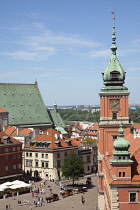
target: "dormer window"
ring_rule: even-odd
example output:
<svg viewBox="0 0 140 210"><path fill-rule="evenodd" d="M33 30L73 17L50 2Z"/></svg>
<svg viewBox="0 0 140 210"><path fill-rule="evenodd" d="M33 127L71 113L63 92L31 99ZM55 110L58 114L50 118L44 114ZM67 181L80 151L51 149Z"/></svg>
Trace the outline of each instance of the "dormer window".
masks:
<svg viewBox="0 0 140 210"><path fill-rule="evenodd" d="M119 78L119 74L121 74L117 71L112 71L110 74L111 80L118 80Z"/></svg>

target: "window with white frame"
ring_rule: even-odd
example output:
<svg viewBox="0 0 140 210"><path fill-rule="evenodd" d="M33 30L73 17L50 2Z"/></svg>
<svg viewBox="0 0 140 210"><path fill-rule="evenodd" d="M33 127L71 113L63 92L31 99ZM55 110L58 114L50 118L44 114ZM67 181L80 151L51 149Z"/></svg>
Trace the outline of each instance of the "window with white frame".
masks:
<svg viewBox="0 0 140 210"><path fill-rule="evenodd" d="M90 160L90 156L87 156L87 162L90 163L91 161Z"/></svg>
<svg viewBox="0 0 140 210"><path fill-rule="evenodd" d="M14 159L16 159L16 155L12 155L12 159L16 160Z"/></svg>
<svg viewBox="0 0 140 210"><path fill-rule="evenodd" d="M35 164L36 167L38 167L38 161L36 161Z"/></svg>
<svg viewBox="0 0 140 210"><path fill-rule="evenodd" d="M64 154L65 158L67 156L67 152L65 152Z"/></svg>
<svg viewBox="0 0 140 210"><path fill-rule="evenodd" d="M46 169L47 168L49 168L49 162L45 162Z"/></svg>
<svg viewBox="0 0 140 210"><path fill-rule="evenodd" d="M61 166L61 161L58 160L57 163L57 168L60 168Z"/></svg>
<svg viewBox="0 0 140 210"><path fill-rule="evenodd" d="M5 171L8 171L8 166L5 166Z"/></svg>
<svg viewBox="0 0 140 210"><path fill-rule="evenodd" d="M38 158L38 153L35 153L35 157Z"/></svg>
<svg viewBox="0 0 140 210"><path fill-rule="evenodd" d="M13 169L15 170L16 169L16 165L13 165Z"/></svg>
<svg viewBox="0 0 140 210"><path fill-rule="evenodd" d="M17 164L17 169L21 169L21 164Z"/></svg>
<svg viewBox="0 0 140 210"><path fill-rule="evenodd" d="M14 147L13 146L12 151L16 151L16 148Z"/></svg>
<svg viewBox="0 0 140 210"><path fill-rule="evenodd" d="M17 147L17 151L20 151L20 147Z"/></svg>
<svg viewBox="0 0 140 210"><path fill-rule="evenodd" d="M45 154L46 159L48 159L48 154Z"/></svg>
<svg viewBox="0 0 140 210"><path fill-rule="evenodd" d="M137 203L138 201L138 192L134 191L129 191L129 202L132 203Z"/></svg>
<svg viewBox="0 0 140 210"><path fill-rule="evenodd" d="M10 150L7 148L6 147L4 151L7 152Z"/></svg>
<svg viewBox="0 0 140 210"><path fill-rule="evenodd" d="M42 152L42 158L44 158L44 154Z"/></svg>
<svg viewBox="0 0 140 210"><path fill-rule="evenodd" d="M28 160L26 160L26 166L28 167L32 166L32 161Z"/></svg>
<svg viewBox="0 0 140 210"><path fill-rule="evenodd" d="M60 153L57 153L57 158L60 158Z"/></svg>
<svg viewBox="0 0 140 210"><path fill-rule="evenodd" d="M17 159L20 159L20 154L18 154L17 157Z"/></svg>
<svg viewBox="0 0 140 210"><path fill-rule="evenodd" d="M8 161L8 156L3 157L5 158L5 161Z"/></svg>
<svg viewBox="0 0 140 210"><path fill-rule="evenodd" d="M28 152L26 152L26 157L28 157Z"/></svg>
<svg viewBox="0 0 140 210"><path fill-rule="evenodd" d="M7 117L3 117L2 120L3 126L7 126Z"/></svg>

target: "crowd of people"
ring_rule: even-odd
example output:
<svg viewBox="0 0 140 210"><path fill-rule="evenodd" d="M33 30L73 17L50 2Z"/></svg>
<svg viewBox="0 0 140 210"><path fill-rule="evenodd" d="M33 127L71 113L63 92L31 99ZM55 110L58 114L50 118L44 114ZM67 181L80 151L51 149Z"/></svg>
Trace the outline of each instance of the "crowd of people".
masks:
<svg viewBox="0 0 140 210"><path fill-rule="evenodd" d="M63 186L61 182L54 182L53 186L51 181L44 180L44 181L40 183L36 182L37 183L32 183L32 189L30 191L30 195L31 193L30 199L26 199L22 200L18 199L21 197L18 195L12 194L12 200L18 200L15 202L18 202L18 206L29 205L29 209L32 210L33 207L42 207L44 202L44 205L46 202L45 196L48 196L48 195L51 196L53 192L54 194L55 192L54 188L53 190L54 184L57 186L57 191L59 188L60 196L61 196L63 191L63 189L64 191L66 186L64 184ZM85 202L85 199L83 194L81 198L82 204L86 203ZM10 205L6 205L6 210L9 209L10 209ZM28 198L28 193L27 196ZM44 197L44 193L45 195ZM56 187L55 188L56 190Z"/></svg>

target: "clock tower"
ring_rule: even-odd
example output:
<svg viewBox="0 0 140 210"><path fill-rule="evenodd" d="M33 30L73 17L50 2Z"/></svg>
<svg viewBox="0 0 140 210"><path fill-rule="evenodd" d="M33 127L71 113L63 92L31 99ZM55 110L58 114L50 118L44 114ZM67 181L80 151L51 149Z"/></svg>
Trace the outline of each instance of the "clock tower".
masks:
<svg viewBox="0 0 140 210"><path fill-rule="evenodd" d="M118 136L123 134L118 133L120 126L120 120L122 128L123 126L124 138L130 131L130 127L131 125L129 120L128 105L128 101L129 93L128 88L124 86L126 71L122 67L117 57L116 53L117 49L116 43L115 18L113 16L113 25L112 38L111 55L109 63L106 68L102 73L103 83L104 81L104 87L102 87L99 94L100 98L100 117L99 128L98 151L98 181L99 185L98 198L99 209L105 209L105 203L104 203L107 198L105 191L105 180L106 178L104 161L110 159L114 153L114 157L112 160L112 165L115 167L116 156L118 158L120 154L120 146L118 149L118 144L122 139L122 137ZM123 156L123 158L127 158L129 155L129 151L128 154ZM114 148L114 144L115 146L116 150L113 154ZM126 153L128 147L126 147L124 153ZM123 143L126 143L125 139ZM119 141L115 140L119 139Z"/></svg>
<svg viewBox="0 0 140 210"><path fill-rule="evenodd" d="M120 118L121 119L123 126L124 131L124 135L126 135L130 130L130 126L128 108L128 101L129 93L128 88L124 86L125 78L126 71L123 69L116 55L117 48L116 43L116 38L115 23L113 19L112 43L111 50L112 52L110 60L108 65L104 71L102 72L102 76L104 84L104 85L103 89L102 87L99 94L100 98L100 121L99 126L100 130L99 141L99 154L103 155L103 157L106 153L108 155L112 153L113 148L113 144L116 139L118 135L118 131L120 122Z"/></svg>

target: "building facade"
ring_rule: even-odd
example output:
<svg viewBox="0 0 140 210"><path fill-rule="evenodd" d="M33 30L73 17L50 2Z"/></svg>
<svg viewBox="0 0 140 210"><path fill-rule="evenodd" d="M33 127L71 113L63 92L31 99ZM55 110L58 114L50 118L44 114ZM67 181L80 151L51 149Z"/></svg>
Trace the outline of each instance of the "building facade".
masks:
<svg viewBox="0 0 140 210"><path fill-rule="evenodd" d="M0 183L7 182L5 181L10 181L21 178L22 176L22 143L19 141L1 131L0 132Z"/></svg>
<svg viewBox="0 0 140 210"><path fill-rule="evenodd" d="M42 134L37 136L29 142L24 149L24 171L34 177L39 176L44 179L53 179L58 180L62 176L61 172L61 168L63 164L64 158L66 157L68 153L73 151L74 152L78 154L78 148L77 144L73 141L69 140L66 138L61 134L55 130L51 128L50 128Z"/></svg>
<svg viewBox="0 0 140 210"><path fill-rule="evenodd" d="M116 55L117 48L116 44L116 40L115 23L113 23L111 54L110 61L105 71L102 72L103 81L105 86L101 90L99 94L100 98L100 116L99 131L98 154L98 179L99 183L98 200L98 206L100 210L111 210L115 209L119 210L123 210L126 208L133 210L134 209L140 209L140 175L139 171L140 161L138 157L140 147L138 145L137 149L134 147L135 141L131 132L131 126L128 113L128 103L129 93L128 88L124 86L126 72L123 69ZM132 142L128 141L127 139L131 134Z"/></svg>

